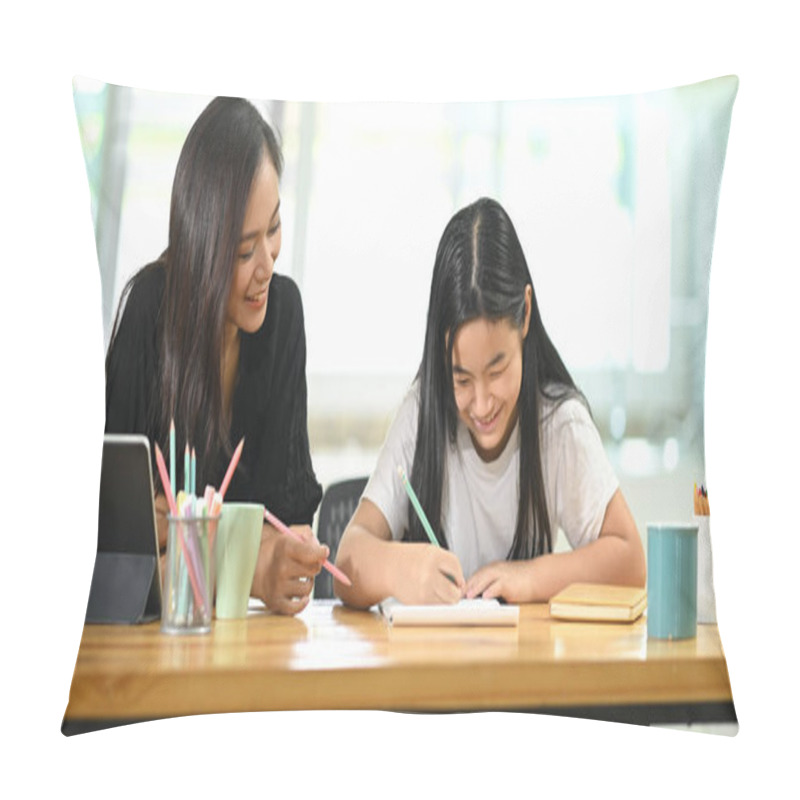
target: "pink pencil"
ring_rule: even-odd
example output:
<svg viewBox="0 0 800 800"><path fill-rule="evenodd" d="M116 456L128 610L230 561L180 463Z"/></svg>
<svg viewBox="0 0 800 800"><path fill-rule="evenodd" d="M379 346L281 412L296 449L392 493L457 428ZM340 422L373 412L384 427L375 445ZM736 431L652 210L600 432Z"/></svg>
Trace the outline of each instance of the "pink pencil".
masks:
<svg viewBox="0 0 800 800"><path fill-rule="evenodd" d="M265 509L265 519L277 529L301 542L304 541L301 536L288 527L270 512ZM323 563L323 567L341 582L350 587L352 584L348 577L327 560Z"/></svg>
<svg viewBox="0 0 800 800"><path fill-rule="evenodd" d="M176 504L171 489L171 484L162 453L157 443L155 443L155 449L157 466L161 478L164 491L172 517L177 517L178 515Z"/></svg>
<svg viewBox="0 0 800 800"><path fill-rule="evenodd" d="M244 441L244 436L234 452L230 463L220 488L219 492L214 492L213 487L209 486L206 487L205 495L210 515L215 516L221 512L221 507L223 503L223 499L238 463L243 449ZM216 532L216 528L213 527L209 541L211 547L213 547Z"/></svg>
<svg viewBox="0 0 800 800"><path fill-rule="evenodd" d="M226 492L242 453L244 443L244 439L243 437L233 454L231 461L220 488L219 493L221 503Z"/></svg>
<svg viewBox="0 0 800 800"><path fill-rule="evenodd" d="M212 517L217 516L220 512L221 502L212 485L207 485L204 494L205 508L207 509L208 515ZM209 545L210 551L213 551L216 531L216 525L212 525L210 529L209 538Z"/></svg>

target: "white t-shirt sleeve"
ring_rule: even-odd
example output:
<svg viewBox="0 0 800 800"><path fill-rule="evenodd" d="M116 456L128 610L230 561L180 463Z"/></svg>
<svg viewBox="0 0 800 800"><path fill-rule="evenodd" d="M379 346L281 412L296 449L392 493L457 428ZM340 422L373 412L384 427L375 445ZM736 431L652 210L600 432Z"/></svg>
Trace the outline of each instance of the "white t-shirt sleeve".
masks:
<svg viewBox="0 0 800 800"><path fill-rule="evenodd" d="M598 538L608 503L618 488L619 484L604 448L598 431L585 407L577 399L564 402L555 412L553 444L556 450L555 456L556 463L554 492L555 500L555 522L563 531L572 549L588 544Z"/></svg>
<svg viewBox="0 0 800 800"><path fill-rule="evenodd" d="M419 401L415 385L407 393L389 429L378 457L377 463L364 491L363 495L378 507L388 522L394 540L400 539L408 525L408 499L397 471L397 466L402 466L406 474L410 477L415 453Z"/></svg>

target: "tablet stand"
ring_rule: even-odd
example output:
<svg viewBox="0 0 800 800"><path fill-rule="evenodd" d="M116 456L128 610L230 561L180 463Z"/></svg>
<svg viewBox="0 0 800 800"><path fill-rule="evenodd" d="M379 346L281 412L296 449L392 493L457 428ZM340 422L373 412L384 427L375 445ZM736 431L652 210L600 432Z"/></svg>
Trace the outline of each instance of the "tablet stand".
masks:
<svg viewBox="0 0 800 800"><path fill-rule="evenodd" d="M139 623L152 621L160 617L160 596L158 584L159 578L156 557L152 555L112 552L97 552L87 608L86 623Z"/></svg>

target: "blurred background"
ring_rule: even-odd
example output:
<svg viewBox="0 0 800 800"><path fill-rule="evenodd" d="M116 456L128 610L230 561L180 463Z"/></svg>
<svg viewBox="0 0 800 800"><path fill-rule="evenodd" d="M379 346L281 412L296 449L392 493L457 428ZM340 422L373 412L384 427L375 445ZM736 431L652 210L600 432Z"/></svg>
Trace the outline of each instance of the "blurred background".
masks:
<svg viewBox="0 0 800 800"><path fill-rule="evenodd" d="M728 134L727 120L716 118L705 98L719 88L704 84L654 94L566 101L442 103L330 103L253 101L282 138L285 166L281 187L282 249L276 269L295 278L303 295L308 352L309 432L317 478L323 484L370 473L391 419L415 374L421 357L431 273L439 237L453 213L484 194L496 198L509 211L526 253L545 326L588 401L643 538L647 521L689 519L694 483L704 483L704 385L709 273L720 169ZM102 289L102 321L107 345L121 289L132 274L166 247L171 184L185 134L211 97L145 91L75 79L74 99L89 181Z"/></svg>

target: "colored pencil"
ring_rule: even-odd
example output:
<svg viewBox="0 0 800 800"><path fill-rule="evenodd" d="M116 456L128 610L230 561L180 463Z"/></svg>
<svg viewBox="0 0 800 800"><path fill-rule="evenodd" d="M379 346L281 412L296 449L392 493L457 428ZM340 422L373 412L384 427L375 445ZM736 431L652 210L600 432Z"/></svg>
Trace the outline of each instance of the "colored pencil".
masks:
<svg viewBox="0 0 800 800"><path fill-rule="evenodd" d="M203 498L206 510L209 516L214 516L214 512L212 514L213 504L216 493L212 485L206 485L204 493Z"/></svg>
<svg viewBox="0 0 800 800"><path fill-rule="evenodd" d="M706 489L702 484L699 488L695 482L694 487L694 514L700 516L709 516L709 511L708 494Z"/></svg>
<svg viewBox="0 0 800 800"><path fill-rule="evenodd" d="M304 541L300 535L292 530L265 508L265 519L281 532L290 536L301 542ZM352 585L350 579L340 570L326 559L322 566L341 582L348 586Z"/></svg>
<svg viewBox="0 0 800 800"><path fill-rule="evenodd" d="M191 476L190 485L191 495L194 496L196 495L196 452L195 448L192 448L191 453Z"/></svg>
<svg viewBox="0 0 800 800"><path fill-rule="evenodd" d="M162 453L157 443L155 445L156 460L164 491L172 517L177 517L178 515L175 499L171 488L171 484Z"/></svg>
<svg viewBox="0 0 800 800"><path fill-rule="evenodd" d="M407 494L428 537L433 545L439 547L440 545L412 487L406 476L402 466L398 466L397 470Z"/></svg>
<svg viewBox="0 0 800 800"><path fill-rule="evenodd" d="M188 443L185 445L184 462L184 491L187 495L190 494L191 482L191 464L190 449Z"/></svg>
<svg viewBox="0 0 800 800"><path fill-rule="evenodd" d="M176 495L176 455L175 432L174 420L171 420L169 438L169 446L170 464L169 483L173 497Z"/></svg>
<svg viewBox="0 0 800 800"><path fill-rule="evenodd" d="M229 466L219 490L220 501L222 501L226 492L242 453L244 442L244 437L242 439L234 452Z"/></svg>
<svg viewBox="0 0 800 800"><path fill-rule="evenodd" d="M216 517L220 512L221 503L215 502L218 497L213 486L206 485L203 498L204 500L205 514L210 517ZM213 554L217 525L210 522L209 537L209 552Z"/></svg>

